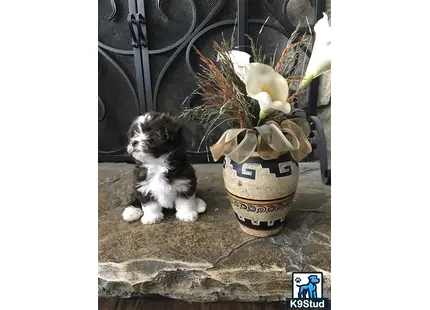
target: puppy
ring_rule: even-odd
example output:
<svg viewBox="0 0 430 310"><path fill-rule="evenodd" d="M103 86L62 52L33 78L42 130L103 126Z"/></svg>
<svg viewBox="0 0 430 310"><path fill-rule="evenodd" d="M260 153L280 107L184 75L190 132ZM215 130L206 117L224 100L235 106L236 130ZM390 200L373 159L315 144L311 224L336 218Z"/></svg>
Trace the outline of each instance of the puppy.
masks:
<svg viewBox="0 0 430 310"><path fill-rule="evenodd" d="M133 156L135 163L133 185L134 190L130 204L122 213L123 219L128 222L137 221L140 217L143 224L152 224L160 222L163 218L163 208L170 209L176 208L176 218L182 221L196 221L199 213L205 212L206 204L202 199L196 197L196 185L197 181L194 169L187 158L182 132L182 126L172 117L163 113L150 112L136 118L132 123L128 133L129 143L126 151Z"/></svg>

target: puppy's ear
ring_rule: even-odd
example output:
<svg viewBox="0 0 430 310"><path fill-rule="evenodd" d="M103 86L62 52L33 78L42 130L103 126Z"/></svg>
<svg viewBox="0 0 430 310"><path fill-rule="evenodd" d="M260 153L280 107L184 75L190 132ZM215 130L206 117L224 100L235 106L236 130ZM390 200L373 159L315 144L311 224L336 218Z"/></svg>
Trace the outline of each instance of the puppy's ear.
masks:
<svg viewBox="0 0 430 310"><path fill-rule="evenodd" d="M181 137L182 133L183 125L180 123L176 121L171 121L173 122L169 122L169 123L166 127L166 135L168 139L173 141L175 140L179 137Z"/></svg>
<svg viewBox="0 0 430 310"><path fill-rule="evenodd" d="M177 136L181 135L182 133L183 128L183 124L182 124L178 122L175 125L175 130L177 134Z"/></svg>

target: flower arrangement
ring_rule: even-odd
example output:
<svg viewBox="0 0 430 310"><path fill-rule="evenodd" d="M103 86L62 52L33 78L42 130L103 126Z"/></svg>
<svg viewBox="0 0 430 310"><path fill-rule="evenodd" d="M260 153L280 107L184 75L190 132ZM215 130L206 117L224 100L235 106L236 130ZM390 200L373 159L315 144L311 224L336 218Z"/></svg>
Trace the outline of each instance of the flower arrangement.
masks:
<svg viewBox="0 0 430 310"><path fill-rule="evenodd" d="M224 38L221 43L214 42L213 46L218 56L218 66L196 49L197 54L202 62L202 71L197 75L198 94L202 96L205 104L195 107L185 109L181 116L191 120L197 120L202 123L211 131L222 123L227 123L230 129L224 132L219 141L210 147L215 162L224 155L239 164L245 162L255 151L262 159L273 159L286 152L291 152L292 157L298 162L304 159L312 150L307 138L310 132L308 121L291 107L301 93L305 92L308 85L315 78L331 69L331 30L326 13L323 13L323 17L314 25L315 39L311 56L304 75L296 75L300 71L299 58L304 48L309 48L310 42L304 35L299 36L299 25L288 41L278 60L263 54L249 37L254 61L250 63L251 55L244 52L233 50L234 42L234 34L228 42Z"/></svg>

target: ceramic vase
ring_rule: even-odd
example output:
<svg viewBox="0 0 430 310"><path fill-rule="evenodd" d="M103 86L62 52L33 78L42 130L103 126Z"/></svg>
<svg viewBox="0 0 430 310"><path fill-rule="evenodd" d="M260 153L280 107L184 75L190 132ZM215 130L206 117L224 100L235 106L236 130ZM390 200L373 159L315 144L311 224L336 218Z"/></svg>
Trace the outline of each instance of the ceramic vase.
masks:
<svg viewBox="0 0 430 310"><path fill-rule="evenodd" d="M299 175L299 164L294 161L289 152L281 155L277 159L265 160L260 157L255 153L247 160L243 164L238 164L226 157L223 163L223 177L226 190L240 227L245 233L259 237L264 237L274 235L278 233L282 230L297 188Z"/></svg>

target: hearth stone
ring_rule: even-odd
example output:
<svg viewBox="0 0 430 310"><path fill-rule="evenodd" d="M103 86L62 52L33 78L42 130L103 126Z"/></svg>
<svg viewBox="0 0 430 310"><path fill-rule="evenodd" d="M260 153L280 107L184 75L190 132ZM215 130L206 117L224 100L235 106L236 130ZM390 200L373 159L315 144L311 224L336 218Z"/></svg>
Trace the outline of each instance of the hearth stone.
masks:
<svg viewBox="0 0 430 310"><path fill-rule="evenodd" d="M159 295L193 302L213 302L221 300L256 301L279 301L291 296L291 274L296 271L322 271L324 276L324 297L330 297L331 287L330 254L331 250L330 213L331 202L330 187L322 184L318 162L310 163L300 163L300 175L298 188L286 226L278 236L264 238L256 238L241 232L224 189L222 178L222 166L217 164L195 165L199 181L198 185L200 194L208 204L207 210L196 222L184 223L176 220L173 213L168 213L162 223L154 225L142 225L140 221L129 224L120 218L132 190L131 175L133 166L129 164L99 163L99 218L98 222L99 236L99 297L126 297Z"/></svg>

